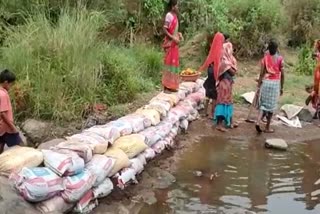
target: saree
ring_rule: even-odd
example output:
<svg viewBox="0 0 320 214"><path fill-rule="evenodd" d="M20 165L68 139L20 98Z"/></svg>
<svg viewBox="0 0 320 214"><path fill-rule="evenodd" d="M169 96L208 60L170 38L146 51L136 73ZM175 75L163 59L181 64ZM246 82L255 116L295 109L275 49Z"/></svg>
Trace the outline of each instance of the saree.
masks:
<svg viewBox="0 0 320 214"><path fill-rule="evenodd" d="M266 72L265 76L262 82L261 88L260 89L259 104L259 108L261 111L274 113L273 112L277 109L277 104L280 94L280 82L283 63L283 58L279 55L275 55L275 59L270 53L266 54L262 60L262 64Z"/></svg>
<svg viewBox="0 0 320 214"><path fill-rule="evenodd" d="M219 77L217 83L217 94L218 92L217 100L217 104L214 115L214 122L217 123L219 119L224 119L226 127L230 127L231 125L233 114L233 96L232 92L234 80L233 82L233 74L230 70L237 71L237 62L233 54L233 48L232 43L228 42L223 45L223 54L219 68Z"/></svg>
<svg viewBox="0 0 320 214"><path fill-rule="evenodd" d="M179 73L179 49L178 45L167 36L166 36L163 44L163 48L165 52L164 59L164 69L162 77L162 85L163 85L165 89L173 90L175 91L179 89L180 78ZM169 13L168 15L172 17L172 21L171 19L168 27L168 31L171 35L178 36L178 19L176 15L171 13Z"/></svg>

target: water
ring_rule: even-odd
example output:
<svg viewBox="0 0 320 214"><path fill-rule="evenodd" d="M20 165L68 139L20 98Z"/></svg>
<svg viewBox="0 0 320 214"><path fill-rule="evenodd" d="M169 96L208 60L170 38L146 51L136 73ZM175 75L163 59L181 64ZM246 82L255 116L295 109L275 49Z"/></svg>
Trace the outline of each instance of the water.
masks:
<svg viewBox="0 0 320 214"><path fill-rule="evenodd" d="M285 214L320 214L320 186L313 185L320 177L320 143L313 142L296 144L290 145L289 151L285 152L279 152L264 149L262 143L234 140L228 141L221 139L207 137L203 139L198 143L189 151L185 153L178 165L178 170L175 176L178 181L167 190L156 190L157 203L150 206L145 205L139 213L216 213L239 214L252 213ZM193 171L200 171L203 173L202 177L197 177ZM212 179L209 178L215 174L219 176Z"/></svg>

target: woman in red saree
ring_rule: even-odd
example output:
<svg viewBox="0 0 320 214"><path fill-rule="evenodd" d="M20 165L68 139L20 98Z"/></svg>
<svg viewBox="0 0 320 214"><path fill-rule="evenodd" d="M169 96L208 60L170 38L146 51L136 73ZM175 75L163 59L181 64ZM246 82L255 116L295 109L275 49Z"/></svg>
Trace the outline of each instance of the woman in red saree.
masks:
<svg viewBox="0 0 320 214"><path fill-rule="evenodd" d="M167 14L165 18L165 22L164 27L165 37L163 45L163 48L165 52L164 61L164 69L162 79L162 84L164 88L164 91L177 91L179 88L180 79L179 72L179 42L183 39L182 34L178 32L179 24L177 15L178 11L178 0L170 0L168 5L170 10Z"/></svg>

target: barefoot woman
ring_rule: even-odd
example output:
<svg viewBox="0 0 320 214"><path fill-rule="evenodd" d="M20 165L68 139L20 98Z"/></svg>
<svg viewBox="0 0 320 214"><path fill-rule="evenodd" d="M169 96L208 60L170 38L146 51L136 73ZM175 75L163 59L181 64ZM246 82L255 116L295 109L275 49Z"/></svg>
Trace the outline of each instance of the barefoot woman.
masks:
<svg viewBox="0 0 320 214"><path fill-rule="evenodd" d="M179 80L180 82L179 73L179 43L182 39L182 34L178 32L179 23L177 15L178 11L178 0L170 0L168 4L169 11L165 17L165 21L164 28L165 38L163 46L165 52L164 61L164 65L165 65L162 78L162 84L164 88L164 91L168 92L173 91L177 91L179 88Z"/></svg>
<svg viewBox="0 0 320 214"><path fill-rule="evenodd" d="M217 129L220 131L225 132L226 130L223 125L223 122L227 128L234 128L239 125L233 123L232 119L233 115L233 96L232 92L233 84L234 83L233 78L236 73L237 69L237 62L233 54L233 45L229 40L229 36L224 35L225 39L225 43L223 45L223 50L221 62L219 68L218 78L217 83L217 94L218 92L217 100L217 104L215 109L214 120L217 125Z"/></svg>
<svg viewBox="0 0 320 214"><path fill-rule="evenodd" d="M263 80L257 85L261 88L260 93L259 108L260 112L257 120L256 129L258 132L262 132L260 125L261 120L264 114L267 118L267 122L265 132L268 133L272 133L275 131L270 128L271 120L274 112L277 108L277 104L280 93L282 96L283 90L284 81L283 62L283 57L277 53L278 49L278 44L274 41L269 42L268 51L269 51L262 60L262 65L261 74L259 74L265 78L259 78Z"/></svg>

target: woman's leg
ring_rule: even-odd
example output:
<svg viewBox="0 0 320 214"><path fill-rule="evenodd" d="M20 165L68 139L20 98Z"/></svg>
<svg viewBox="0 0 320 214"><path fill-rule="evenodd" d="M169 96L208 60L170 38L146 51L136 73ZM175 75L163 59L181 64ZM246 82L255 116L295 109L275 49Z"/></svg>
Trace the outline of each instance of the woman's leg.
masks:
<svg viewBox="0 0 320 214"><path fill-rule="evenodd" d="M214 98L212 101L210 112L208 116L209 119L212 119L215 111L216 101Z"/></svg>
<svg viewBox="0 0 320 214"><path fill-rule="evenodd" d="M260 133L262 132L262 130L260 126L262 118L263 118L264 114L265 113L261 110L260 109L257 120L255 127L257 132Z"/></svg>
<svg viewBox="0 0 320 214"><path fill-rule="evenodd" d="M217 119L217 128L216 129L221 132L226 132L227 130L223 125L224 117L222 116L218 116Z"/></svg>
<svg viewBox="0 0 320 214"><path fill-rule="evenodd" d="M273 115L273 113L272 112L268 112L267 117L267 122L265 132L268 133L274 133L274 130L270 128L271 122Z"/></svg>

